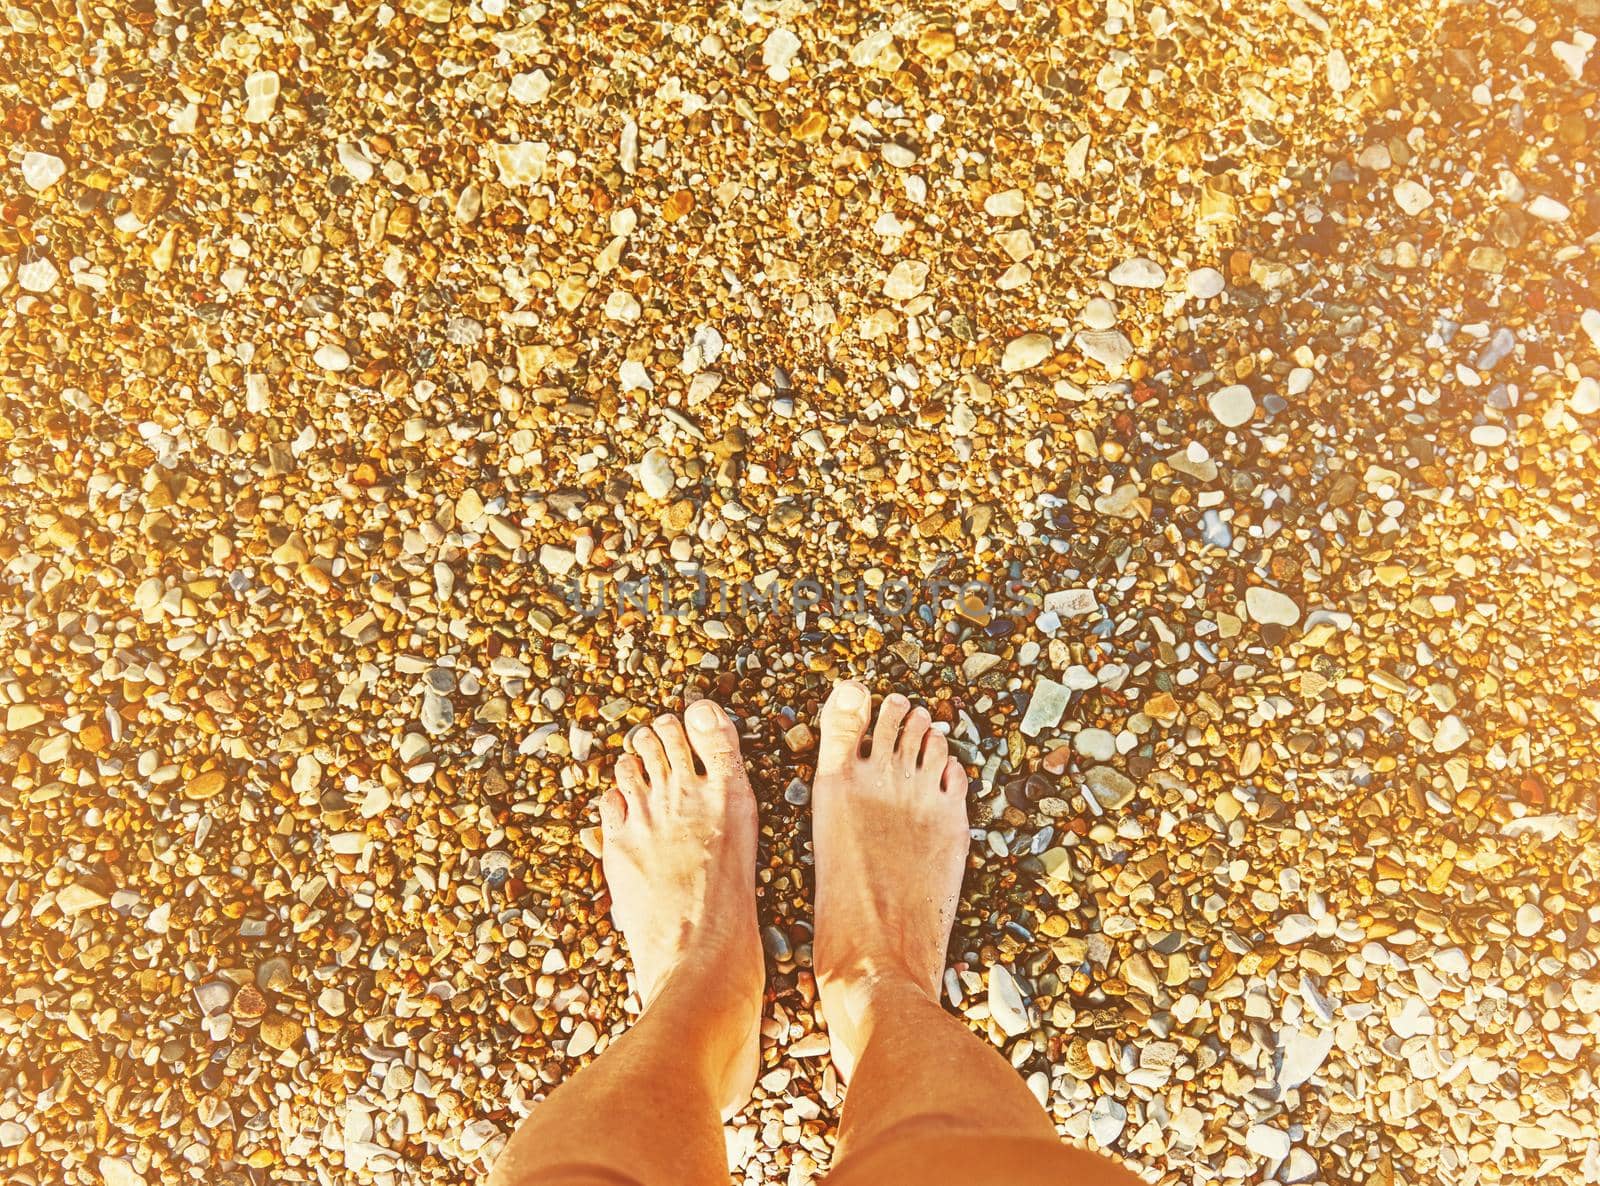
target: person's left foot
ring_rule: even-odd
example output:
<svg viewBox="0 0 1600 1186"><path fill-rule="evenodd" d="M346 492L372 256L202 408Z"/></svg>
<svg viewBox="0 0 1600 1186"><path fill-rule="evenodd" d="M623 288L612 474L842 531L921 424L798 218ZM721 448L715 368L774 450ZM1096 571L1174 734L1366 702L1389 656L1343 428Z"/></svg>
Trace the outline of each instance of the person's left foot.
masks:
<svg viewBox="0 0 1600 1186"><path fill-rule="evenodd" d="M667 713L635 731L630 742L634 751L617 761L616 784L601 800L603 871L613 899L612 914L632 953L640 996L646 1010L666 993L679 990L697 1008L720 1014L720 1031L733 1037L719 1086L725 1119L740 1109L749 1098L759 1066L759 1032L764 972L755 908L756 805L741 760L737 731L725 712L708 700L690 705L683 721Z"/></svg>

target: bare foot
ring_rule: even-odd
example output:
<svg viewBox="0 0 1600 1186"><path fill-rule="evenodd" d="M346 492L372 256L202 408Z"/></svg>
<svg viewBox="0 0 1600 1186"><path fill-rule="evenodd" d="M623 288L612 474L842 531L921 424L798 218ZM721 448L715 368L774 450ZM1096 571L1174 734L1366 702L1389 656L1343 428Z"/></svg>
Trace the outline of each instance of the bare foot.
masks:
<svg viewBox="0 0 1600 1186"><path fill-rule="evenodd" d="M740 1109L750 1096L759 1065L759 1030L764 972L755 909L756 805L743 767L736 728L720 707L707 700L691 704L683 721L668 713L631 736L633 752L617 761L615 787L602 798L603 871L613 899L612 912L633 957L639 994L646 1010L665 993L684 993L701 1009L719 1011L730 1039L725 1066L719 1066L725 1119Z"/></svg>
<svg viewBox="0 0 1600 1186"><path fill-rule="evenodd" d="M870 693L860 682L840 681L822 710L818 767L813 798L816 881L815 965L836 1066L847 1079L865 1043L874 988L883 982L908 982L937 1002L967 855L966 775L926 710L895 693L885 698L870 732Z"/></svg>

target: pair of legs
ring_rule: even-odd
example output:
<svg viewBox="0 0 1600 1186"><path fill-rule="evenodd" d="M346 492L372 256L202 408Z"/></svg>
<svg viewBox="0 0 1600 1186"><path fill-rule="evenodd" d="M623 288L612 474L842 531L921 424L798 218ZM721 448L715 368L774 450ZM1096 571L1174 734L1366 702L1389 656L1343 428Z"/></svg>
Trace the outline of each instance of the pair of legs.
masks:
<svg viewBox="0 0 1600 1186"><path fill-rule="evenodd" d="M848 1085L831 1182L836 1186L959 1183L1029 1186L1068 1181L1131 1183L1136 1180L1107 1160L1060 1145L1050 1120L1010 1065L937 1002L968 846L964 773L925 710L891 694L873 721L867 688L848 680L837 685L822 712L819 760L813 795L816 878L815 970L836 1066ZM493 1170L492 1186L711 1186L729 1180L721 1121L745 1104L757 1075L764 973L755 910L756 805L744 772L735 727L718 705L704 700L637 732L601 805L604 869L617 922L632 952L643 1011L633 1028L539 1106L514 1134Z"/></svg>

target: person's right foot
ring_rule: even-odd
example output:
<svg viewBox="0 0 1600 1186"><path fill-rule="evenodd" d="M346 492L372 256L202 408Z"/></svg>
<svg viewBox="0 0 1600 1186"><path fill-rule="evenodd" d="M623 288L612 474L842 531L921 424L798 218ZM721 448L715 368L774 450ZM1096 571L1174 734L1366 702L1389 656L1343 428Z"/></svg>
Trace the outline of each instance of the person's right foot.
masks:
<svg viewBox="0 0 1600 1186"><path fill-rule="evenodd" d="M848 1079L864 1044L873 992L882 983L910 984L937 1002L969 844L965 797L967 778L927 711L895 693L885 698L873 725L868 688L856 681L840 681L822 710L818 767L813 798L816 887L815 968L836 1067Z"/></svg>

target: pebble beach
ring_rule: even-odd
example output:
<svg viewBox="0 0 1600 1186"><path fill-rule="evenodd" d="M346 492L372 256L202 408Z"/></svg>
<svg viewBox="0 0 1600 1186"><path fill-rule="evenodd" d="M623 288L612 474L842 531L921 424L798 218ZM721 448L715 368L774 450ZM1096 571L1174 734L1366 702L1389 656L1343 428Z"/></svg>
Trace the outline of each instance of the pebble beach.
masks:
<svg viewBox="0 0 1600 1186"><path fill-rule="evenodd" d="M1600 0L1477 4L1295 0L865 5L266 0L25 0L0 15L0 1178L9 1186L435 1186L478 1181L528 1110L625 1030L638 1005L599 870L597 798L632 726L710 695L735 715L761 810L759 897L769 990L757 1098L726 1129L736 1184L805 1186L827 1171L841 1096L811 973L809 808L819 704L840 676L925 702L971 774L972 851L945 980L946 1004L1003 1052L1069 1138L1160 1184L1600 1184L1600 187Z"/></svg>

